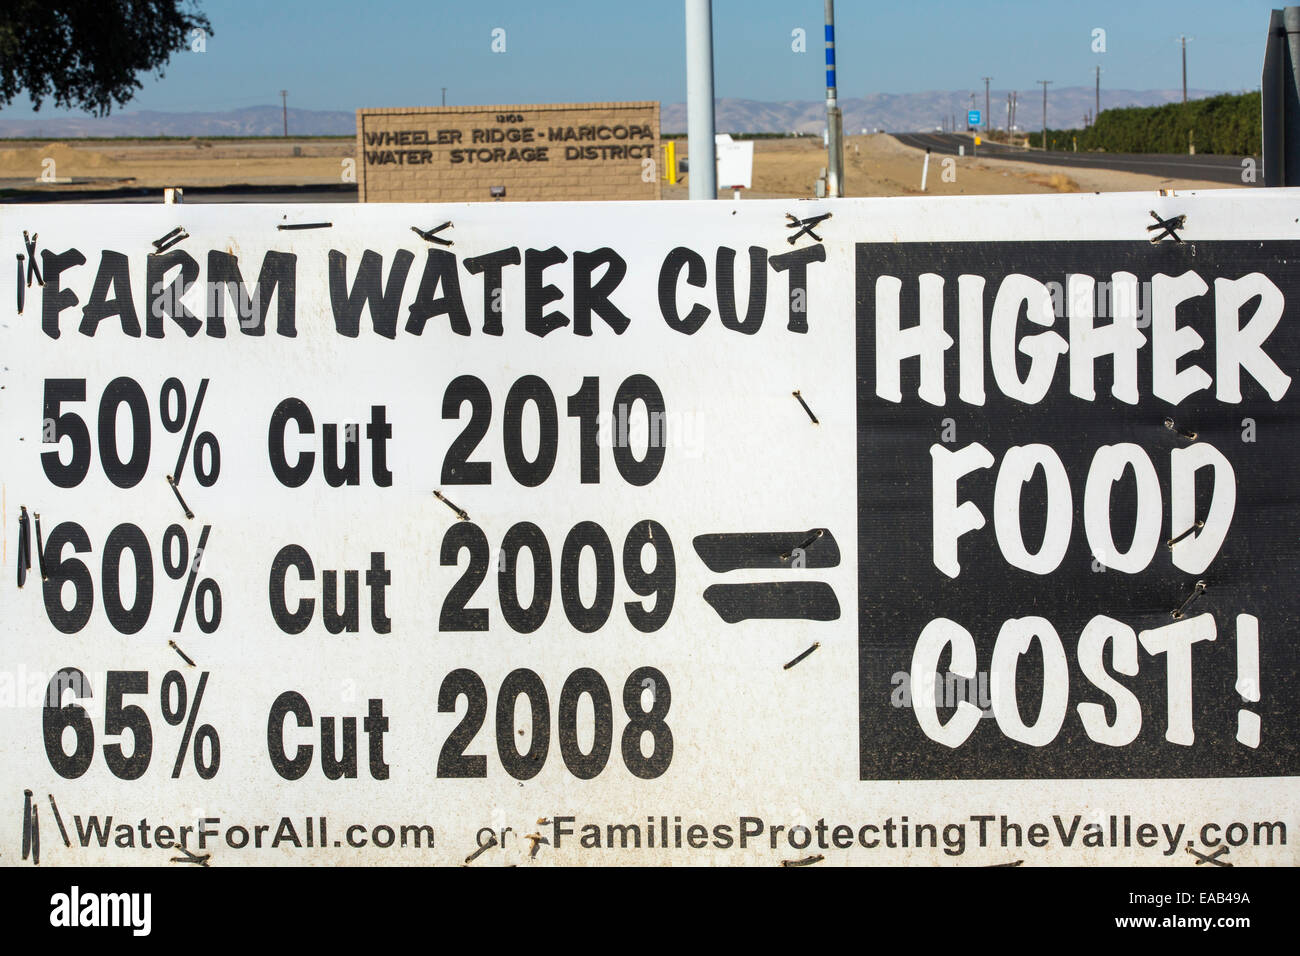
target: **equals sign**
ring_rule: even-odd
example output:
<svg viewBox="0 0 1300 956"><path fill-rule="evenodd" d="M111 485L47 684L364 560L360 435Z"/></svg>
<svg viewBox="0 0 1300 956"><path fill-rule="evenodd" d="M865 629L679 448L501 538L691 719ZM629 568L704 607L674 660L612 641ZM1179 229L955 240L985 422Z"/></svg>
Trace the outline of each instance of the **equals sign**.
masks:
<svg viewBox="0 0 1300 956"><path fill-rule="evenodd" d="M739 569L812 569L836 567L840 562L840 552L833 534L825 527L807 531L697 535L693 542L697 554L710 570L721 573ZM790 619L824 621L838 620L841 613L836 593L828 583L817 581L776 581L738 584L714 584L704 590L704 599L726 623L734 623L751 619Z"/></svg>

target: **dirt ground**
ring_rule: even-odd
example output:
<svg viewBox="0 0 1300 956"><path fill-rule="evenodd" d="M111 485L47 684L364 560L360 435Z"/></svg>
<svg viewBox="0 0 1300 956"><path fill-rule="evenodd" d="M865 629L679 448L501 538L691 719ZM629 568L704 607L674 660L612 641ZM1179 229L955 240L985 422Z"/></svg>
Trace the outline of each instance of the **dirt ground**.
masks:
<svg viewBox="0 0 1300 956"><path fill-rule="evenodd" d="M107 141L80 143L17 143L0 150L0 183L12 187L59 190L61 181L73 180L76 188L130 186L321 185L342 183L346 160L354 156L355 144L349 140L193 140L187 141ZM1065 168L972 157L931 156L926 194L951 195L1154 190L1161 188L1227 188L1221 184L1112 171ZM919 196L924 151L902 145L887 133L848 137L846 141L846 193L850 196ZM819 140L756 140L753 187L745 198L801 198L814 196L814 185L826 158ZM686 184L664 187L665 199L687 198ZM57 180L52 186L38 183L43 172ZM686 153L686 141L678 140L678 156ZM944 159L954 160L945 171ZM730 189L719 194L731 199Z"/></svg>
<svg viewBox="0 0 1300 956"><path fill-rule="evenodd" d="M169 186L296 185L336 184L342 182L343 159L355 157L354 140L290 140L234 141L197 139L184 142L117 142L22 144L0 150L0 178L7 185L37 188L43 171L51 168L45 160L53 160L52 175L57 179L92 180L77 187L127 185L159 188Z"/></svg>

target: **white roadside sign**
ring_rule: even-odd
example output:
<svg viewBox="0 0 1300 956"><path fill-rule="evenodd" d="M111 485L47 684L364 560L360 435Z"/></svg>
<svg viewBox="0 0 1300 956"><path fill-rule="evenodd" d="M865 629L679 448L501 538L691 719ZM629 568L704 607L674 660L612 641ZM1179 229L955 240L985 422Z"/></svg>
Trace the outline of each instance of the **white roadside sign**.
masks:
<svg viewBox="0 0 1300 956"><path fill-rule="evenodd" d="M1300 191L1223 190L1189 194L721 203L0 207L0 224L19 266L0 278L0 510L0 768L14 811L0 814L2 863L146 865L205 854L210 865L419 864L1189 864L1217 853L1241 864L1297 863L1298 528Z"/></svg>
<svg viewBox="0 0 1300 956"><path fill-rule="evenodd" d="M717 158L717 181L720 188L747 189L752 188L752 177L754 144L752 140L736 141L728 134L717 134L715 146Z"/></svg>

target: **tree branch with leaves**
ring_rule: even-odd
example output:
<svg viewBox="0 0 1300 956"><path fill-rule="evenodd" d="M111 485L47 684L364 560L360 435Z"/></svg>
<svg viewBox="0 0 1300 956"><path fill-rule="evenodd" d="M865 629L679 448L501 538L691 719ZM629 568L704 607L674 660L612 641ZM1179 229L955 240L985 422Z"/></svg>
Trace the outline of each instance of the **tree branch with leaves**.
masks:
<svg viewBox="0 0 1300 956"><path fill-rule="evenodd" d="M206 37L213 32L206 16L182 0L5 0L0 7L0 106L7 105L25 90L37 111L48 98L58 107L83 110L102 117L115 106L124 106L142 86L139 75L155 71L159 78L173 54L187 49L194 36Z"/></svg>

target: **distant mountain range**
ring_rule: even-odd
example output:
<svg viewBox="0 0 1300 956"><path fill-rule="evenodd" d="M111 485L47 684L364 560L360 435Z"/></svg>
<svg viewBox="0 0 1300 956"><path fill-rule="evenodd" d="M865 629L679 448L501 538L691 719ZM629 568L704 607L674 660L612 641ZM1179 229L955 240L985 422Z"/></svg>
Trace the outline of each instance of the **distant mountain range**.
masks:
<svg viewBox="0 0 1300 956"><path fill-rule="evenodd" d="M127 111L105 117L53 115L18 119L0 118L0 137L51 138L157 136L272 136L283 132L283 117L279 106L259 106L221 112L189 112ZM969 91L937 91L902 94L881 93L840 100L846 133L858 133L862 130L911 131L933 129L954 115L960 128L965 125L966 111L972 104ZM740 99L721 99L716 102L716 125L719 132L820 132L825 126L825 104L822 100L770 102ZM288 126L291 136L355 134L354 111L289 109ZM1064 87L1048 89L1048 123L1056 129L1082 125L1085 113L1094 109L1093 87ZM1179 101L1182 90L1101 90L1102 109L1132 105L1147 106ZM1016 126L1029 130L1039 129L1042 121L1041 87L1019 91ZM660 122L664 132L685 132L687 125L685 103L664 104ZM993 124L1006 126L1007 91L995 90L990 95ZM1189 89L1189 98L1203 98L1219 91ZM975 108L985 108L982 92L975 97Z"/></svg>
<svg viewBox="0 0 1300 956"><path fill-rule="evenodd" d="M0 137L25 137L58 139L82 137L219 136L264 136L281 134L284 127L281 106L257 106L221 112L188 112L124 111L107 117L55 115L18 119L6 119L0 116ZM327 111L288 109L288 129L292 135L355 135L355 113L350 111Z"/></svg>
<svg viewBox="0 0 1300 956"><path fill-rule="evenodd" d="M877 93L861 97L839 99L845 133L857 134L864 129L903 132L932 130L955 117L958 128L964 128L968 108L985 109L985 97L981 89L972 103L970 91L938 91L902 94ZM826 125L825 100L809 101L765 102L739 99L716 100L715 121L718 132L821 132ZM1094 111L1095 89L1091 87L1048 87L1048 125L1055 129L1082 126L1085 114ZM1182 90L1111 90L1101 89L1101 109L1157 105L1181 101ZM1042 124L1042 87L1018 91L1016 125L1022 130L1038 130ZM664 132L684 132L687 128L685 104L666 104L661 111L661 126ZM1005 128L1007 120L1007 90L992 90L989 95L992 124ZM1188 90L1189 99L1212 96L1220 91Z"/></svg>

